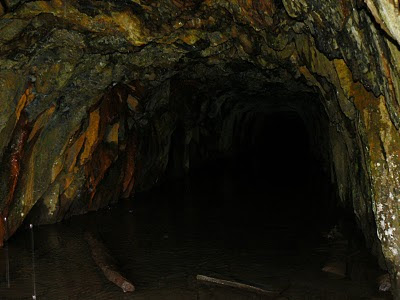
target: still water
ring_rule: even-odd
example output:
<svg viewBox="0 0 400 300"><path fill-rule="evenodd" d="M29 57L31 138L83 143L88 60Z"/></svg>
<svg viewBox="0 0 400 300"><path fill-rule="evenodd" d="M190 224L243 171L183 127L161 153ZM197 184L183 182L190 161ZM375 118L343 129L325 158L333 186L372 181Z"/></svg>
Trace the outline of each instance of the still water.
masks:
<svg viewBox="0 0 400 300"><path fill-rule="evenodd" d="M316 223L311 206L308 201L310 190L302 179L295 184L282 184L282 178L270 178L266 181L259 173L244 172L231 165L225 165L194 171L184 179L167 182L149 192L136 194L135 198L98 212L72 218L59 224L35 227L35 271L37 299L274 299L230 288L208 286L195 281L198 274L238 281L281 293L280 299L390 299L390 295L377 293L376 277L382 273L363 247L348 250L346 278L340 278L324 273L321 269L332 254L332 245L322 234L329 224L320 225ZM9 241L10 273L11 287L6 287L5 251L0 249L0 299L32 299L33 290L31 245L30 232L26 229L19 232ZM83 237L86 230L94 232L99 236L119 264L120 270L136 287L135 293L125 294L117 287L107 281L92 259L88 246Z"/></svg>

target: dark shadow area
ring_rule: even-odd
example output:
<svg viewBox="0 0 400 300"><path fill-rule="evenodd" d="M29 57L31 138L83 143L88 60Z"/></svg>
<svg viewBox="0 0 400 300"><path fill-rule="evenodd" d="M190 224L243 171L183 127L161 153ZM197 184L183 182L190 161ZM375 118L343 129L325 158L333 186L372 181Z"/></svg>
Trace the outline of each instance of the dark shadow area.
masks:
<svg viewBox="0 0 400 300"><path fill-rule="evenodd" d="M172 177L148 192L137 193L134 199L121 201L116 207L73 218L60 224L37 227L35 233L36 244L35 257L38 294L43 298L54 299L76 297L80 299L197 299L275 299L233 289L212 287L198 283L194 277L199 274L246 283L280 294L281 299L370 299L375 296L390 300L390 295L378 294L376 279L381 272L367 249L352 241L361 239L354 229L328 238L328 233L334 235L331 228L353 228L352 217L348 217L336 206L334 189L320 162L314 156L309 142L310 134L303 120L294 112L277 112L272 114L258 112L245 124L237 124L232 151L226 155L217 155L202 165L193 168L184 176L174 173ZM12 289L0 289L8 297L30 298L32 272L29 231L23 231L10 241ZM82 233L88 229L94 232L109 250L124 275L136 285L135 294L125 294L106 279L94 263ZM344 275L340 276L321 271L331 260L342 262ZM183 128L179 128L172 140L175 155L182 152ZM172 165L182 166L178 156L170 156Z"/></svg>
<svg viewBox="0 0 400 300"><path fill-rule="evenodd" d="M125 211L130 211L132 215L123 226L124 237L112 227L98 225L104 240L122 264L124 272L144 291L185 288L189 279L189 289L197 291L197 299L210 299L220 292L224 299L230 292L196 290L197 284L192 282L197 273L236 280L274 291L293 299L307 299L312 296L321 299L362 299L377 293L375 281L380 271L366 249L350 241L361 239L360 234L351 229L355 226L351 217L345 217L342 210L337 207L333 187L328 177L310 151L309 134L302 119L292 111L271 114L260 113L242 129L237 131L234 148L230 155L217 157L195 168L191 168L189 173L181 178L168 181L149 192L137 194L133 203L125 203ZM344 277L321 271L332 260L344 263ZM327 238L332 228L347 229L349 234L343 233ZM250 299L250 295L234 294L233 299ZM120 207L119 213L122 217L125 213Z"/></svg>

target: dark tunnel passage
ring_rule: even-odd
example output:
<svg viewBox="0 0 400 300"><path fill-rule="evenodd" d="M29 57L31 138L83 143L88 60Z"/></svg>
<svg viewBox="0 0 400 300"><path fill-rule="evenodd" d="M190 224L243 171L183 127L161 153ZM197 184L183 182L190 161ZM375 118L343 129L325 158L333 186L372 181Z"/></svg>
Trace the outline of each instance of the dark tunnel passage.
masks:
<svg viewBox="0 0 400 300"><path fill-rule="evenodd" d="M175 299L193 299L178 289L184 278L194 278L197 274L202 274L244 282L276 292L294 299L313 296L323 299L358 299L375 293L375 279L381 272L365 247L362 235L358 229L352 211L339 204L336 189L324 162L315 150L315 132L309 132L314 125L313 120L304 120L298 112L285 106L277 106L258 110L250 109L236 118L234 122L231 147L225 152L215 151L215 137L206 135L195 145L185 142L185 123L178 121L172 134L165 179L156 187L146 192L137 193L133 203L124 203L124 210L131 210L133 217L118 226L130 229L127 237L110 230L104 225L99 230L110 249L124 265L123 271L144 289L153 290L155 299L160 296L160 289L172 289ZM200 290L196 291L198 299L227 299L254 299L248 293L229 290ZM320 149L327 149L321 140ZM200 151L205 159L199 161ZM108 220L115 224L115 217ZM121 209L119 219L124 215Z"/></svg>
<svg viewBox="0 0 400 300"><path fill-rule="evenodd" d="M136 284L138 297L146 299L278 299L360 299L376 294L376 278L383 273L365 245L362 234L358 228L351 207L344 207L339 201L335 179L331 177L328 140L325 130L328 122L316 107L308 110L319 112L313 116L300 109L304 100L311 100L305 104L316 103L315 95L295 95L297 97L266 101L257 98L235 97L221 108L221 113L199 122L199 128L188 133L188 119L184 112L176 121L170 136L164 175L152 188L137 192L134 197L94 213L74 217L59 224L39 227L36 232L36 257L37 273L43 293L57 298L72 294L84 298L94 295L96 299L112 299L118 297L118 288L105 281L90 264L89 253L82 239L82 228L95 232L118 264L122 273ZM10 252L15 254L14 270L10 276L17 279L6 293L11 296L28 294L31 286L30 278L18 276L19 272L30 273L29 232L21 231L10 244ZM253 292L207 286L195 281L198 274L249 284L273 293L273 297L258 295ZM142 151L149 162L153 161L152 155L158 155L156 134L143 135ZM61 284L56 287L50 282L57 277ZM73 256L71 265L63 262ZM80 282L91 281L89 286Z"/></svg>
<svg viewBox="0 0 400 300"><path fill-rule="evenodd" d="M219 197L212 197L211 207L221 201L223 208L232 207L226 215L245 223L257 220L261 223L276 222L288 223L297 227L302 225L327 227L333 226L338 213L337 201L334 187L322 166L313 155L310 148L310 137L304 122L295 111L281 111L279 112L250 112L248 116L242 116L243 122L235 123L231 152L227 155L220 154L210 158L205 162L196 164L189 172L189 180L197 186L199 185L192 177L196 178L200 181L205 180L204 189L208 189L210 194L217 193ZM170 160L166 170L167 176L181 174L181 183L184 176L182 159L184 155L183 144L184 135L182 127L178 125L171 138ZM195 151L190 156L190 161L196 155Z"/></svg>
<svg viewBox="0 0 400 300"><path fill-rule="evenodd" d="M138 285L150 290L169 288L178 289L181 279L202 274L244 282L293 297L305 297L314 296L323 299L359 299L374 292L375 279L379 271L375 261L366 250L352 214L338 204L335 188L321 161L314 155L310 145L310 134L304 121L296 111L279 109L268 111L252 111L238 119L243 121L235 124L232 147L228 154L215 153L204 162L191 167L186 173L182 169L184 128L182 124L178 125L172 135L169 156L170 160L165 173L174 175L150 191L137 194L135 204L124 204L131 209L134 217L122 226L130 228L129 237L121 244L123 237L105 228L100 229L107 244L125 266L124 270ZM205 299L230 297L234 299L254 299L245 292L218 290L197 290L198 299ZM174 289L175 299L192 299ZM197 153L198 149L193 148L188 160ZM355 255L352 261L348 255ZM134 255L125 255L131 251ZM347 276L352 279L343 280Z"/></svg>

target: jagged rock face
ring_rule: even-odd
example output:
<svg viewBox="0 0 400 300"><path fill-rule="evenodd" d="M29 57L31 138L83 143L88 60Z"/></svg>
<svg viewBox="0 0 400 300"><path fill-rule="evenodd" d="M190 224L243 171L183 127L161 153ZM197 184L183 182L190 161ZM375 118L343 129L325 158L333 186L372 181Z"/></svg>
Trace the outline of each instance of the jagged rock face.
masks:
<svg viewBox="0 0 400 300"><path fill-rule="evenodd" d="M182 168L188 168L191 162L190 148L198 148L197 157L205 157L211 152L229 152L234 142L234 125L237 120L244 120L257 110L294 109L303 117L313 135L319 155L336 186L339 199L344 206L352 208L369 245L379 258L381 252L392 277L395 295L400 298L400 182L399 88L400 36L397 2L385 0L346 1L288 0L236 1L216 0L115 1L69 0L36 1L2 0L0 6L0 215L0 241L5 238L4 217L8 218L9 233L13 233L27 217L36 223L53 223L71 215L97 209L121 198L131 196L134 190L148 188L161 177L168 163L171 140L178 127L183 139L181 148Z"/></svg>

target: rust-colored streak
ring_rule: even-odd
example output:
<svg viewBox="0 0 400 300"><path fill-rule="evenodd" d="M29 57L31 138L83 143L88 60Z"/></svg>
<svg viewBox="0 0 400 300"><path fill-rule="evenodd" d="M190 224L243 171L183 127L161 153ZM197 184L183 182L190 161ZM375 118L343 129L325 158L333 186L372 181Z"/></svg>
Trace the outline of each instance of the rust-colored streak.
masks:
<svg viewBox="0 0 400 300"><path fill-rule="evenodd" d="M55 110L55 106L51 106L51 107L41 114L37 119L34 124L31 132L29 136L28 142L30 142L34 137L40 133L41 129L45 126L49 119L51 117Z"/></svg>
<svg viewBox="0 0 400 300"><path fill-rule="evenodd" d="M96 193L97 186L104 177L107 171L111 165L114 160L115 155L109 150L102 146L99 146L96 151L93 155L91 160L85 165L85 169L86 177L88 181L89 201L88 207L91 208L93 199Z"/></svg>
<svg viewBox="0 0 400 300"><path fill-rule="evenodd" d="M115 128L111 140L118 145L118 133L119 125L117 122L126 112L126 100L132 87L122 86L116 86L101 99L101 103L98 109L96 109L96 139L92 139L92 145L91 156L89 156L83 151L80 159L86 159L85 168L85 172L87 180L87 185L89 193L89 208L97 206L93 203L97 191L97 187L106 174L108 170L117 157L117 151L114 149L110 149L107 143L110 139L110 135L107 136L107 128ZM89 124L89 128L86 133L86 144L88 140L88 133L92 127ZM90 113L92 117L94 112Z"/></svg>
<svg viewBox="0 0 400 300"><path fill-rule="evenodd" d="M16 111L16 120L18 121L21 115L22 111L25 107L28 104L32 102L34 98L34 93L33 95L32 90L33 88L31 83L29 83L27 88L24 93L19 100L17 104Z"/></svg>
<svg viewBox="0 0 400 300"><path fill-rule="evenodd" d="M99 134L100 114L99 109L96 110L90 113L89 118L89 124L86 133L86 137L85 144L83 152L80 157L80 164L82 165L88 160L89 160L94 150L98 144L99 140Z"/></svg>
<svg viewBox="0 0 400 300"><path fill-rule="evenodd" d="M10 145L9 163L8 170L9 178L7 186L8 188L8 192L4 200L3 205L3 210L0 215L1 219L0 224L0 246L2 246L5 238L5 231L3 219L9 215L9 209L14 198L14 195L19 178L21 165L21 161L23 157L24 153L24 147L27 141L29 134L26 118L22 115L17 124L15 132L14 137Z"/></svg>
<svg viewBox="0 0 400 300"><path fill-rule="evenodd" d="M85 134L81 134L81 135L67 151L66 156L65 165L66 167L68 172L73 172L75 166L77 161L77 158L83 146L85 139Z"/></svg>
<svg viewBox="0 0 400 300"><path fill-rule="evenodd" d="M10 165L10 170L9 175L10 173L8 188L9 186L9 191L5 201L5 208L3 212L4 216L8 216L8 210L13 198L16 186L18 181L20 169L20 163L23 156L23 149L29 135L26 127L27 123L26 118L21 118L19 123L17 127L17 131L15 134L16 138L11 146Z"/></svg>
<svg viewBox="0 0 400 300"><path fill-rule="evenodd" d="M104 137L106 130L108 124L112 124L116 122L119 118L122 113L122 105L123 99L127 98L127 92L121 88L117 88L117 89L104 97L101 104L100 109L101 120L100 127L100 137Z"/></svg>

